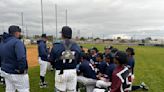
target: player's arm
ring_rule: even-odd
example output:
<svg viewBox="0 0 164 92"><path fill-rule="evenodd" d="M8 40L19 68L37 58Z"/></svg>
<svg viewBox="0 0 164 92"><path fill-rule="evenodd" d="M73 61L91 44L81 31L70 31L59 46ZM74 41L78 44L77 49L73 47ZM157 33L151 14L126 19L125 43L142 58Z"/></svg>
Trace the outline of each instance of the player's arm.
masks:
<svg viewBox="0 0 164 92"><path fill-rule="evenodd" d="M51 62L56 60L57 56L57 52L56 54L57 50L58 47L54 44L50 52L50 58L49 59Z"/></svg>
<svg viewBox="0 0 164 92"><path fill-rule="evenodd" d="M47 58L48 56L48 51L45 44L44 44L42 41L39 45L40 50L42 54L42 57Z"/></svg>
<svg viewBox="0 0 164 92"><path fill-rule="evenodd" d="M80 76L81 75L82 77L84 69L82 64L81 63L77 72L77 75Z"/></svg>
<svg viewBox="0 0 164 92"><path fill-rule="evenodd" d="M27 64L26 55L26 50L24 45L21 41L17 41L15 45L15 51L17 59L18 64L19 66L18 65L18 70L15 70L19 73L24 73L27 68Z"/></svg>
<svg viewBox="0 0 164 92"><path fill-rule="evenodd" d="M81 58L80 57L80 56L82 52L80 46L76 44L77 48L76 46L76 56L77 54L76 58L78 62L77 63L78 65Z"/></svg>

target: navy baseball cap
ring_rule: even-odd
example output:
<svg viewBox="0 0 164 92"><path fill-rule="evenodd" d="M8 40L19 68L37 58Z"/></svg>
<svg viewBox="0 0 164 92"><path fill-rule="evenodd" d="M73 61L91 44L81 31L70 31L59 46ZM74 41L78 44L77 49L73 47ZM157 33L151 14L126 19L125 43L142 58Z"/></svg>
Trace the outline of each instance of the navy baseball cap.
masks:
<svg viewBox="0 0 164 92"><path fill-rule="evenodd" d="M104 49L108 49L112 50L113 48L113 46L105 46Z"/></svg>
<svg viewBox="0 0 164 92"><path fill-rule="evenodd" d="M116 48L114 48L110 51L114 54L119 50Z"/></svg>
<svg viewBox="0 0 164 92"><path fill-rule="evenodd" d="M112 59L113 59L113 58L112 54L107 54L106 53L105 58Z"/></svg>
<svg viewBox="0 0 164 92"><path fill-rule="evenodd" d="M97 52L98 52L98 49L96 47L92 47L91 50L91 51L94 50Z"/></svg>
<svg viewBox="0 0 164 92"><path fill-rule="evenodd" d="M134 49L129 47L125 50L127 51L125 52L130 51L132 55L135 55Z"/></svg>
<svg viewBox="0 0 164 92"><path fill-rule="evenodd" d="M64 26L62 29L61 33L65 36L69 38L72 38L72 29L68 26Z"/></svg>
<svg viewBox="0 0 164 92"><path fill-rule="evenodd" d="M41 38L42 37L43 38L47 38L47 35L46 34L42 34Z"/></svg>
<svg viewBox="0 0 164 92"><path fill-rule="evenodd" d="M97 57L101 57L99 58L103 59L103 54L102 53L98 53L97 56Z"/></svg>
<svg viewBox="0 0 164 92"><path fill-rule="evenodd" d="M13 25L9 27L8 32L11 33L17 32L21 32L21 28L19 26Z"/></svg>
<svg viewBox="0 0 164 92"><path fill-rule="evenodd" d="M114 58L118 60L120 64L126 64L128 59L126 58L128 58L126 53L122 51L118 51L118 53L117 51L114 57L116 57Z"/></svg>

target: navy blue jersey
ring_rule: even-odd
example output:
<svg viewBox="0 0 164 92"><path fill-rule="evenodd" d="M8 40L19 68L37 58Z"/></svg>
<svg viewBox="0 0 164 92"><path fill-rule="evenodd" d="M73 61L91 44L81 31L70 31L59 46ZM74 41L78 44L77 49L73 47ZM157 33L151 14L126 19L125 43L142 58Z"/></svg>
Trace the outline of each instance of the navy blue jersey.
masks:
<svg viewBox="0 0 164 92"><path fill-rule="evenodd" d="M82 73L84 77L95 79L96 79L96 71L95 73L94 68L90 62L86 60L85 60L80 64L79 69L80 73Z"/></svg>
<svg viewBox="0 0 164 92"><path fill-rule="evenodd" d="M98 67L99 71L101 74L105 74L106 69L107 65L108 64L104 61L103 61L99 63Z"/></svg>
<svg viewBox="0 0 164 92"><path fill-rule="evenodd" d="M114 63L109 63L111 64L107 65L105 73L108 77L108 80L109 78L111 82L112 74L116 66Z"/></svg>
<svg viewBox="0 0 164 92"><path fill-rule="evenodd" d="M60 43L54 44L54 45L51 51L50 56L50 60L53 64L55 69L57 70L61 70L61 68L64 69L76 69L76 66L79 61L80 57L80 55L81 51L80 46L79 46L74 42L72 42L72 46L71 46L70 50L74 53L75 59L71 60L62 60L61 58L62 54L65 50L65 48L62 41ZM70 44L71 41L69 40L65 40L66 44L66 45ZM65 61L65 63L62 62Z"/></svg>
<svg viewBox="0 0 164 92"><path fill-rule="evenodd" d="M1 57L2 53L1 49L2 47L2 43L0 41L0 68L1 66Z"/></svg>
<svg viewBox="0 0 164 92"><path fill-rule="evenodd" d="M12 35L5 33L4 32L3 39L4 39L2 44L1 51L4 53L2 54L1 55L2 60L1 65L1 69L7 73L14 74L21 74L27 72L28 66L26 56L26 49L23 43L23 42Z"/></svg>
<svg viewBox="0 0 164 92"><path fill-rule="evenodd" d="M129 57L128 56L128 61L127 65L130 66L131 71L132 69L132 74L134 74L134 71L135 61L133 56Z"/></svg>
<svg viewBox="0 0 164 92"><path fill-rule="evenodd" d="M96 60L97 55L93 56L91 54L90 58L90 62L95 65L98 65L98 62Z"/></svg>
<svg viewBox="0 0 164 92"><path fill-rule="evenodd" d="M40 60L47 61L48 61L48 48L47 50L46 42L42 40L38 40L40 41L37 41L38 45L38 51L39 57L42 59Z"/></svg>

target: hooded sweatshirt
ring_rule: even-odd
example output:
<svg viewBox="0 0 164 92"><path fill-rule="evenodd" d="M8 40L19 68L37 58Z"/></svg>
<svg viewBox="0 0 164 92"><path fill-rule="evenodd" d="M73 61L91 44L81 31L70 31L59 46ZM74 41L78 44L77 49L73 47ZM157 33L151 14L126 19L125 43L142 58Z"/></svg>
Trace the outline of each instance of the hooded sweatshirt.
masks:
<svg viewBox="0 0 164 92"><path fill-rule="evenodd" d="M27 73L28 67L26 56L26 49L22 41L18 39L14 36L7 33L4 33L3 36L3 42L1 48L1 55L0 53L2 61L1 62L1 70L7 73L14 74L22 74Z"/></svg>
<svg viewBox="0 0 164 92"><path fill-rule="evenodd" d="M42 40L38 40L37 42L38 46L38 50L39 58L40 56L41 60L46 61L48 61L48 53L49 55L48 50L46 44L46 42Z"/></svg>

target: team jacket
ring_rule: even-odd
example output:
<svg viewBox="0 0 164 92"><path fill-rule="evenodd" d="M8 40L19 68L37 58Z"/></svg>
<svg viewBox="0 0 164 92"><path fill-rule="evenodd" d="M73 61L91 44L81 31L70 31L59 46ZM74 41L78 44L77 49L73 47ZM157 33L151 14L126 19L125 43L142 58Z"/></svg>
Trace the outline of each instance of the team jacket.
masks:
<svg viewBox="0 0 164 92"><path fill-rule="evenodd" d="M110 81L111 83L112 78L112 74L114 70L116 67L117 66L113 63L109 63L108 65L107 63L107 66L105 70L105 75L106 73L107 77Z"/></svg>
<svg viewBox="0 0 164 92"><path fill-rule="evenodd" d="M1 66L1 58L2 50L1 52L2 44L0 41L0 68Z"/></svg>
<svg viewBox="0 0 164 92"><path fill-rule="evenodd" d="M3 39L4 39L2 44L1 51L1 59L2 57L1 67L2 71L5 71L6 73L15 74L20 74L27 73L28 66L26 58L26 49L23 43L23 42L15 37L9 34L5 33L4 32Z"/></svg>
<svg viewBox="0 0 164 92"><path fill-rule="evenodd" d="M79 68L79 72L83 74L83 76L89 78L96 79L96 71L95 73L94 68L90 62L86 60L85 60L80 64Z"/></svg>
<svg viewBox="0 0 164 92"><path fill-rule="evenodd" d="M113 71L112 78L112 83L111 88L109 92L129 92L131 89L131 84L132 86L131 79L131 74L128 67L124 66L117 66L115 70Z"/></svg>
<svg viewBox="0 0 164 92"><path fill-rule="evenodd" d="M37 42L38 46L38 51L39 57L42 59L40 60L47 61L48 61L48 50L46 44L46 42L42 40L38 40Z"/></svg>
<svg viewBox="0 0 164 92"><path fill-rule="evenodd" d="M107 66L107 63L104 61L100 62L99 63L98 68L100 73L103 74L105 74Z"/></svg>
<svg viewBox="0 0 164 92"><path fill-rule="evenodd" d="M70 63L69 60L66 60L66 61L64 64L63 61L61 58L62 54L65 50L63 43L62 45L62 40L60 43L55 43L52 49L50 54L50 58L49 58L51 62L54 66L55 69L57 70L61 70L61 68L66 69L76 69L76 66L79 61L81 51L80 46L79 46L74 42L73 41L71 48L69 49L73 52L74 52L75 59ZM65 40L67 46L70 42L71 41L67 39L68 40Z"/></svg>
<svg viewBox="0 0 164 92"><path fill-rule="evenodd" d="M133 56L129 57L128 56L128 61L127 65L129 65L133 75L134 73L134 71L135 61Z"/></svg>

